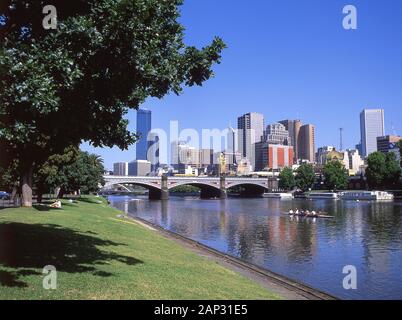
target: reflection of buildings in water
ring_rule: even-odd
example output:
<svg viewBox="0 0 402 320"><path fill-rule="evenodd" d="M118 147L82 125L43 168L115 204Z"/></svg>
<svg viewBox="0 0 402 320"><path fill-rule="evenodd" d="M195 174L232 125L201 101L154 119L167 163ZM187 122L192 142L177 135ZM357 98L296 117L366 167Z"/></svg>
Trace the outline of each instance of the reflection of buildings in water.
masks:
<svg viewBox="0 0 402 320"><path fill-rule="evenodd" d="M226 200L221 200L219 204L219 219L220 231L221 235L226 235L227 231L228 215L227 209Z"/></svg>
<svg viewBox="0 0 402 320"><path fill-rule="evenodd" d="M392 256L393 251L402 250L402 247L396 248L395 243L402 243L402 235L400 232L402 224L402 220L400 207L391 202L371 202L367 214L366 212L365 226L363 238L364 258L369 269L370 273L388 273L393 265Z"/></svg>
<svg viewBox="0 0 402 320"><path fill-rule="evenodd" d="M282 216L277 216L275 217L268 217L269 239L271 246L275 250L274 254L293 261L297 261L301 258L314 257L317 253L317 224L313 219L293 218Z"/></svg>

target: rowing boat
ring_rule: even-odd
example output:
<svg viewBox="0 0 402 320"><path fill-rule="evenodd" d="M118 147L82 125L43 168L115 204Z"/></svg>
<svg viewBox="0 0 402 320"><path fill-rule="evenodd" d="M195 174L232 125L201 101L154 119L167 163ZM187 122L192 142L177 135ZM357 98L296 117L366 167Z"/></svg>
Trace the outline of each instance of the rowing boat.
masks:
<svg viewBox="0 0 402 320"><path fill-rule="evenodd" d="M306 218L310 218L314 219L315 218L327 219L331 219L335 218L333 216L325 215L321 215L311 216L304 214L292 214L286 213L284 214L290 217L295 217Z"/></svg>

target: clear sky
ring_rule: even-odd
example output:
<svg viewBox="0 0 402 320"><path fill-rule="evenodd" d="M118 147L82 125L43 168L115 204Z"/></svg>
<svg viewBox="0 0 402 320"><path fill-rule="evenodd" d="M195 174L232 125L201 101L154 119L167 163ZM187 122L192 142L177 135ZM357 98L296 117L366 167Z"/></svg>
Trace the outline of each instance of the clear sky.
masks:
<svg viewBox="0 0 402 320"><path fill-rule="evenodd" d="M180 129L193 128L198 130L215 128L224 129L231 122L234 127L237 122L237 117L248 112L264 113L267 124L287 118L300 118L303 122L316 124L316 146L339 145L339 128L344 127L344 147L353 147L360 141L359 114L363 108L385 108L386 133L402 134L402 0L366 0L362 1L314 0L252 0L244 1L222 0L185 0L181 21L186 26L186 45L206 46L216 36L221 36L228 46L223 55L222 64L214 68L216 76L202 87L187 88L181 96L170 95L161 100L151 99L142 106L153 111L153 127L168 130L170 120L179 120ZM135 160L135 146L125 153L115 149L96 149L84 144L83 149L99 154L104 158L106 167L111 169L113 162ZM357 7L358 30L345 30L343 26L343 7L349 3ZM135 132L136 112L132 111L129 115L131 129Z"/></svg>

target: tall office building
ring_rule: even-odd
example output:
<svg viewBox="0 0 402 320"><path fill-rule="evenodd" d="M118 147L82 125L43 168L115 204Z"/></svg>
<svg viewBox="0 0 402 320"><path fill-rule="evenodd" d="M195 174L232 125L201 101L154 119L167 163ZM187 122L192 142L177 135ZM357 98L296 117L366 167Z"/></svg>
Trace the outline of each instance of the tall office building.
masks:
<svg viewBox="0 0 402 320"><path fill-rule="evenodd" d="M121 162L117 163L114 163L113 169L114 167L113 174L116 176L127 176L128 174L128 163L126 162Z"/></svg>
<svg viewBox="0 0 402 320"><path fill-rule="evenodd" d="M140 109L137 112L137 133L140 134L140 138L136 146L136 160L148 160L148 150L153 142L148 141L148 135L152 129L152 113L150 110Z"/></svg>
<svg viewBox="0 0 402 320"><path fill-rule="evenodd" d="M245 158L249 159L254 169L255 166L255 144L262 141L264 134L264 117L262 114L254 113L248 113L238 118L238 150Z"/></svg>
<svg viewBox="0 0 402 320"><path fill-rule="evenodd" d="M128 166L128 175L131 176L136 176L143 177L148 176L151 172L152 167L150 162L146 160L136 160L134 161L129 163Z"/></svg>
<svg viewBox="0 0 402 320"><path fill-rule="evenodd" d="M315 162L315 126L310 124L306 124L308 125L303 125L300 129L298 145L298 151L299 153L298 158L302 160L307 160L312 163Z"/></svg>
<svg viewBox="0 0 402 320"><path fill-rule="evenodd" d="M385 136L384 113L384 109L364 109L360 115L361 134L362 150L362 155L364 158L368 156L372 153L377 151L377 137Z"/></svg>
<svg viewBox="0 0 402 320"><path fill-rule="evenodd" d="M284 125L287 131L289 132L290 142L294 149L294 161L296 162L299 158L299 150L298 145L299 143L300 129L303 123L299 120L285 120L278 122L283 125Z"/></svg>

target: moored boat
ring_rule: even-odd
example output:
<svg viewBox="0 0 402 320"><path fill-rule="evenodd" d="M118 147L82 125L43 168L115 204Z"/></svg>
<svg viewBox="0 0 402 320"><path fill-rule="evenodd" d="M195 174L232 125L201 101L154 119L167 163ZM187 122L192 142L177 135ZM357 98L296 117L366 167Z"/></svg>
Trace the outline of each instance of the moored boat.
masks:
<svg viewBox="0 0 402 320"><path fill-rule="evenodd" d="M264 198L268 198L283 199L293 199L293 195L290 193L266 193L262 196L264 196Z"/></svg>
<svg viewBox="0 0 402 320"><path fill-rule="evenodd" d="M338 198L338 194L336 193L325 193L313 192L309 194L308 193L307 198L310 199L314 200L319 199L328 199L337 200Z"/></svg>
<svg viewBox="0 0 402 320"><path fill-rule="evenodd" d="M382 191L349 191L345 192L342 192L339 197L343 200L368 201L379 201L390 200L394 200L394 195L390 193Z"/></svg>

